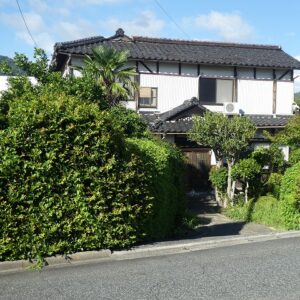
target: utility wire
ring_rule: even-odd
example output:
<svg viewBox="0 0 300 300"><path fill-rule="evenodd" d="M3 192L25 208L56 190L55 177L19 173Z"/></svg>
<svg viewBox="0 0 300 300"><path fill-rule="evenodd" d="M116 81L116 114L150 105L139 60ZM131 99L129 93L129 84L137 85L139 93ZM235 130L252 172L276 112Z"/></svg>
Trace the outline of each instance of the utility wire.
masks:
<svg viewBox="0 0 300 300"><path fill-rule="evenodd" d="M189 40L190 38L189 36L179 25L169 14L159 2L158 0L154 0L157 5L164 13L176 26Z"/></svg>
<svg viewBox="0 0 300 300"><path fill-rule="evenodd" d="M32 40L35 46L35 47L39 47L38 46L31 33L26 21L21 8L18 0L16 0L16 1L19 11L24 23L28 33Z"/></svg>

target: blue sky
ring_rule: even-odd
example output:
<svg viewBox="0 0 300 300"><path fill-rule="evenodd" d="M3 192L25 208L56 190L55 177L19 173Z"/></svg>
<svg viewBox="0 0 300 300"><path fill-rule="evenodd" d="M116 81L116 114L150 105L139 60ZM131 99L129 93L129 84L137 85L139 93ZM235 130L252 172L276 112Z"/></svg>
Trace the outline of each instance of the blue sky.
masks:
<svg viewBox="0 0 300 300"><path fill-rule="evenodd" d="M269 0L187 0L183 1L167 0L157 0L177 24L176 26L159 6L155 0L29 0L18 0L32 34L38 45L51 54L55 42L70 40L97 35L111 36L117 28L122 27L127 35L136 35L166 37L184 39L191 39L238 42L281 45L286 52L300 59L300 37L299 22L300 0L279 1ZM18 10L16 0L0 0L0 54L12 57L16 51L32 56L33 43L27 32Z"/></svg>

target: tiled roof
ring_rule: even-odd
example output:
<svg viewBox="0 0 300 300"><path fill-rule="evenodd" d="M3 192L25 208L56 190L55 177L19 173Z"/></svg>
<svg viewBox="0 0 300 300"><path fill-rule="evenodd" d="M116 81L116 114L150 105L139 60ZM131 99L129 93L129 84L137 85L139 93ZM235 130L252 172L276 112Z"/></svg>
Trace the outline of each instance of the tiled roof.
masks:
<svg viewBox="0 0 300 300"><path fill-rule="evenodd" d="M176 40L159 38L137 37L129 37L125 35L123 30L119 29L114 36L107 38L101 36L55 44L54 57L54 61L61 54L75 54L79 55L92 54L92 48L101 45L105 45L120 50L128 50L130 54L129 58L135 60L147 60L173 62L220 65L283 68L300 69L300 62L283 51L280 46L266 45L244 44L180 40Z"/></svg>
<svg viewBox="0 0 300 300"><path fill-rule="evenodd" d="M193 98L190 100L186 100L182 105L178 106L167 112L159 114L143 114L143 116L149 125L150 129L154 132L159 133L187 133L192 127L192 120L191 118L194 113L194 108L197 107L199 108L198 114L202 114L206 109L199 104L199 100L197 98ZM292 115L246 115L243 117L248 117L254 124L258 128L277 128L284 127L292 117Z"/></svg>

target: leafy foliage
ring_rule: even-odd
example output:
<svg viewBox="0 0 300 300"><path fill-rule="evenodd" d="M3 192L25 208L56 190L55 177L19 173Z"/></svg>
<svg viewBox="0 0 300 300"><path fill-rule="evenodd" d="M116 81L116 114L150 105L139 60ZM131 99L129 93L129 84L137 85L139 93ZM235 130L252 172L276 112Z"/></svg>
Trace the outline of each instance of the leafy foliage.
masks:
<svg viewBox="0 0 300 300"><path fill-rule="evenodd" d="M261 147L257 149L251 153L251 157L262 167L260 168L267 167L270 173L275 172L283 173L285 169L286 165L284 158L284 156L282 150L276 145L278 144L271 144L269 148L265 148Z"/></svg>
<svg viewBox="0 0 300 300"><path fill-rule="evenodd" d="M281 186L282 179L283 175L279 173L271 173L269 177L267 183L266 181L267 191L271 193L277 199L279 199Z"/></svg>
<svg viewBox="0 0 300 300"><path fill-rule="evenodd" d="M242 151L248 147L249 140L254 136L256 130L254 124L246 117L232 116L234 117L228 117L222 114L218 113L207 112L203 117L195 116L193 118L193 127L189 133L189 138L194 141L202 145L210 146L213 149L218 160L227 160L234 161L238 158Z"/></svg>
<svg viewBox="0 0 300 300"><path fill-rule="evenodd" d="M285 224L288 229L300 229L300 195L299 197L300 191L300 163L298 163L293 166L287 169L283 177L281 186L280 195L280 203L282 211Z"/></svg>
<svg viewBox="0 0 300 300"><path fill-rule="evenodd" d="M244 186L245 198L245 202L249 201L248 200L248 195L249 183L251 184L258 178L261 171L261 167L256 161L256 160L252 158L247 158L249 159L242 159L237 162L234 166L232 170L232 175L234 180L238 180L242 182Z"/></svg>
<svg viewBox="0 0 300 300"><path fill-rule="evenodd" d="M164 144L158 144L154 141L136 139L127 142L119 121L108 111L101 111L97 104L82 101L78 98L59 94L32 95L29 101L26 96L11 101L8 116L9 127L0 132L0 154L2 158L0 165L0 260L39 258L47 255L72 253L76 251L109 248L126 247L145 239L163 237L169 234L181 212L182 202L181 178L182 158L176 150Z"/></svg>
<svg viewBox="0 0 300 300"><path fill-rule="evenodd" d="M22 70L19 69L15 64L14 60L6 56L4 56L0 55L0 75L18 75L22 74Z"/></svg>
<svg viewBox="0 0 300 300"><path fill-rule="evenodd" d="M202 145L211 147L215 154L219 165L226 160L228 170L227 177L227 196L224 201L224 206L227 207L227 198L231 200L233 199L232 177L231 175L232 167L238 159L243 151L248 147L250 139L254 136L256 130L254 125L249 118L236 116L229 117L219 113L206 112L203 117L195 116L193 118L193 126L189 134L189 139Z"/></svg>
<svg viewBox="0 0 300 300"><path fill-rule="evenodd" d="M149 236L155 239L164 237L169 233L179 224L184 212L185 202L183 201L185 198L184 194L185 186L183 179L184 165L184 159L182 153L173 146L167 142L134 138L136 139L128 139L129 148L131 153L138 153L138 156L142 158L143 165L147 171L147 181L151 196L153 197L153 217L148 224Z"/></svg>
<svg viewBox="0 0 300 300"><path fill-rule="evenodd" d="M209 179L214 187L216 187L220 192L224 192L226 191L227 179L227 169L224 167L219 168L215 167L212 167L209 174Z"/></svg>
<svg viewBox="0 0 300 300"><path fill-rule="evenodd" d="M299 106L300 104L300 92L298 92L294 94L295 104L296 102Z"/></svg>
<svg viewBox="0 0 300 300"><path fill-rule="evenodd" d="M122 52L115 49L103 46L100 46L92 49L92 56L87 56L85 60L85 65L84 69L90 73L101 88L103 96L107 99L109 106L114 106L120 103L120 101L126 101L131 94L132 96L137 88L133 78L136 74L135 68L131 67L127 67L128 61L128 52L124 50Z"/></svg>
<svg viewBox="0 0 300 300"><path fill-rule="evenodd" d="M299 148L300 146L300 115L294 115L294 116L288 123L284 129L275 136L275 141L282 144L291 146L293 148Z"/></svg>
<svg viewBox="0 0 300 300"><path fill-rule="evenodd" d="M244 182L244 183L248 181L248 182L254 180L257 176L260 173L261 169L260 165L253 158L249 158L247 159L243 159L238 161L234 166L232 171L232 175L234 179L238 179Z"/></svg>
<svg viewBox="0 0 300 300"><path fill-rule="evenodd" d="M126 108L120 105L113 107L110 109L110 113L113 118L119 123L126 137L132 137L141 138L150 137L150 134L147 125L141 117L141 116L134 111Z"/></svg>

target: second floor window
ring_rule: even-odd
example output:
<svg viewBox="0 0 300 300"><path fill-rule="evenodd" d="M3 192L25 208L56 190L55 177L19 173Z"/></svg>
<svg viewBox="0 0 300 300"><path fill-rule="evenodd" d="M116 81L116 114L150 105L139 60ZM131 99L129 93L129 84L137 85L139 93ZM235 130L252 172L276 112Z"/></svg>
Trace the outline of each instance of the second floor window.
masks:
<svg viewBox="0 0 300 300"><path fill-rule="evenodd" d="M139 96L139 107L144 108L156 108L157 106L157 88L149 87L140 87Z"/></svg>
<svg viewBox="0 0 300 300"><path fill-rule="evenodd" d="M233 102L234 88L233 80L229 79L222 79L204 78L200 78L199 89L199 98L201 102L209 104L221 104L225 102Z"/></svg>

